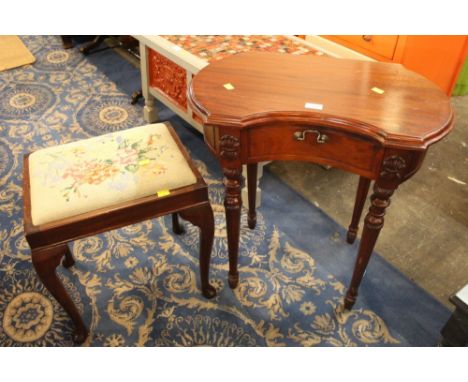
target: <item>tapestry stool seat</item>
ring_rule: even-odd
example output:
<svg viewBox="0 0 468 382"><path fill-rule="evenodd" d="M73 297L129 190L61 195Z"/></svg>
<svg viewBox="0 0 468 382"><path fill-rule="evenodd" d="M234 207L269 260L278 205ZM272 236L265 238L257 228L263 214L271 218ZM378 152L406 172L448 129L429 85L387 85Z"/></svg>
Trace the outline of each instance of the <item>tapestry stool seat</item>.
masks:
<svg viewBox="0 0 468 382"><path fill-rule="evenodd" d="M55 269L64 257L63 266L68 267L75 263L67 243L74 240L168 214L172 214L173 231L178 234L184 232L178 221L178 215L200 228L200 266L201 288L203 295L208 298L215 297L216 291L209 283L209 265L214 233L214 221L212 209L209 202L207 186L173 129L168 123L147 125L36 151L24 156L23 186L25 235L31 249L32 261L39 277L46 287L69 314L76 328L75 341L82 342L86 339L88 331L76 308L56 274Z"/></svg>

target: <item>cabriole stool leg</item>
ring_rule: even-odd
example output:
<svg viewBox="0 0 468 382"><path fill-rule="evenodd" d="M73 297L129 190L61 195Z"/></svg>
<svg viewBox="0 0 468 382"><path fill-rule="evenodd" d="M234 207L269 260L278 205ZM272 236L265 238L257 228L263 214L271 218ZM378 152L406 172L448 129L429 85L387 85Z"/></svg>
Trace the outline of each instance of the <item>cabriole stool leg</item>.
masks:
<svg viewBox="0 0 468 382"><path fill-rule="evenodd" d="M66 311L72 320L75 326L75 332L74 341L77 343L83 343L88 335L88 331L75 305L69 296L65 288L56 273L56 268L60 263L61 259L65 254L65 262L70 263L70 255L68 246L65 244L56 246L37 249L32 249L32 262L40 279L44 285Z"/></svg>

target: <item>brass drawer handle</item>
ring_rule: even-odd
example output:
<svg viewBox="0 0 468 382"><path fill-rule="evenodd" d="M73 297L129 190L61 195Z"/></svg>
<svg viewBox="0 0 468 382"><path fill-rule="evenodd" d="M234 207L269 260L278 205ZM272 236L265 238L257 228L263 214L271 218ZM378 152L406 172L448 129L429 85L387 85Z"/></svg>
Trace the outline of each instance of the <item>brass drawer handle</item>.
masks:
<svg viewBox="0 0 468 382"><path fill-rule="evenodd" d="M367 42L370 42L372 39L372 35L362 35L362 39Z"/></svg>
<svg viewBox="0 0 468 382"><path fill-rule="evenodd" d="M326 135L317 130L305 130L301 131L298 131L294 133L294 138L298 141L304 141L307 133L312 133L317 134L317 143L322 144L326 143L329 139L330 138Z"/></svg>

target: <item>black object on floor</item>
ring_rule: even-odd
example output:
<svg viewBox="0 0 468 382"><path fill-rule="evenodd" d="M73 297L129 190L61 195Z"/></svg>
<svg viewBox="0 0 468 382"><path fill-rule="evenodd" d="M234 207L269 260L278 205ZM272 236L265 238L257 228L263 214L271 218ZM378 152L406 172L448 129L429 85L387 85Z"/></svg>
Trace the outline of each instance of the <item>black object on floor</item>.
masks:
<svg viewBox="0 0 468 382"><path fill-rule="evenodd" d="M468 284L456 294L450 297L450 302L455 305L456 308L452 315L444 327L441 332L442 337L441 342L441 346L462 347L468 345Z"/></svg>

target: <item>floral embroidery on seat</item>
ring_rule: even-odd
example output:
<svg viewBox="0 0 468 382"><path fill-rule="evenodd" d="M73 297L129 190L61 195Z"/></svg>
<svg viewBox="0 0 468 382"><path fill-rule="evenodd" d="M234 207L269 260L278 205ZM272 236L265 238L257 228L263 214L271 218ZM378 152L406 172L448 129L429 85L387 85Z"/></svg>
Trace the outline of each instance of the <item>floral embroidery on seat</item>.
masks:
<svg viewBox="0 0 468 382"><path fill-rule="evenodd" d="M29 157L29 169L33 225L38 225L57 220L157 194L161 190L173 190L196 183L196 178L177 142L166 124L161 123L141 126L35 151Z"/></svg>
<svg viewBox="0 0 468 382"><path fill-rule="evenodd" d="M92 160L79 163L75 163L66 170L63 175L63 179L72 178L74 182L69 186L64 188L64 191L63 195L66 201L70 201L70 193L74 193L78 198L83 196L80 191L80 186L85 184L96 185L101 183L107 179L111 178L120 172L118 168L113 165L111 160L105 161Z"/></svg>
<svg viewBox="0 0 468 382"><path fill-rule="evenodd" d="M157 162L157 159L168 149L168 145L161 145L161 136L158 134L152 134L133 143L130 139L124 138L118 135L107 137L99 143L108 144L113 141L118 145L114 152L107 158L94 158L88 159L90 150L82 146L74 147L73 149L62 152L63 156L72 156L73 160L63 169L63 173L60 178L63 180L69 180L73 182L62 189L63 197L68 203L73 195L79 198L88 197L82 190L82 186L87 185L99 185L106 181L110 181L108 185L110 189L124 190L127 184L131 184L131 178L126 176L142 172L141 176L148 175L160 175L166 173L167 169L163 164ZM55 154L53 159L57 159L60 155ZM55 178L56 182L61 180ZM93 149L98 150L99 146Z"/></svg>

